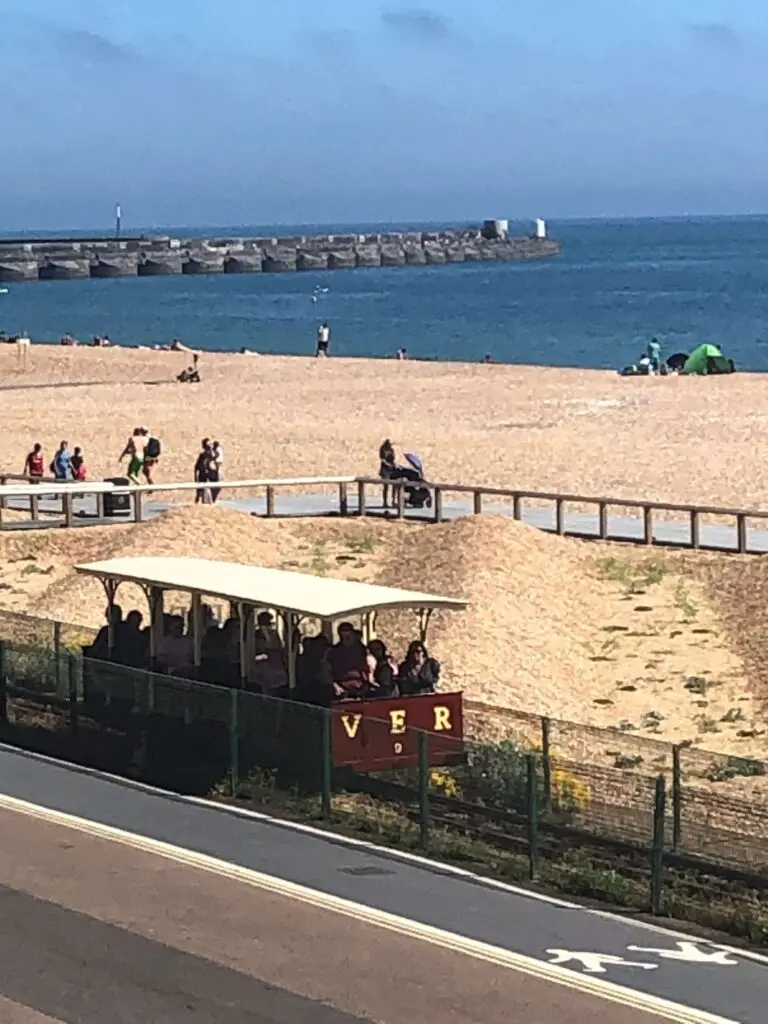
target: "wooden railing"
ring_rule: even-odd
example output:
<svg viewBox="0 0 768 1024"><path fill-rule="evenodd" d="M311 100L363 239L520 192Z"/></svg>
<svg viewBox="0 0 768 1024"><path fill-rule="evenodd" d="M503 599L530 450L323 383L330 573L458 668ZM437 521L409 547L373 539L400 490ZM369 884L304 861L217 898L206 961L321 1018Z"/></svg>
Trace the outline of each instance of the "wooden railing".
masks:
<svg viewBox="0 0 768 1024"><path fill-rule="evenodd" d="M330 513L345 516L387 516L395 518L411 517L439 522L445 519L445 497L455 495L472 500L467 511L478 515L488 508L486 498L507 504L512 518L522 520L531 503L550 505L552 510L552 526L541 527L557 534L604 540L677 546L742 553L767 553L768 543L750 545L750 520L768 521L768 511L609 497L426 482L422 485L430 492L432 504L427 513L407 508L406 489L414 484L409 481L382 481L379 477L329 476L222 481L209 485L224 493L261 492L265 498L264 514L269 517L277 516L276 497L279 491L311 490L314 497L331 487L337 495ZM98 511L97 520L102 522L105 494L130 495L132 520L140 523L146 516L145 502L148 494L199 491L207 485L195 482L184 482L122 486L100 482L65 485L47 478L35 484L6 484L11 480L28 480L20 475L2 474L0 480L0 514L10 498L28 500L32 520L43 525L47 518L39 513L40 499L61 496L65 526L75 522L73 503L76 498L96 495ZM733 532L733 544L718 543L702 538L702 520L708 517L724 521ZM595 511L595 529L575 528L568 520L569 507L592 507ZM614 526L612 509L625 511L627 518L641 521L641 530L631 537ZM384 484L391 489L394 505L390 510L372 500L373 493L380 497ZM686 534L673 537L661 535L671 527ZM307 513L327 511L309 508ZM659 513L668 514L660 522Z"/></svg>

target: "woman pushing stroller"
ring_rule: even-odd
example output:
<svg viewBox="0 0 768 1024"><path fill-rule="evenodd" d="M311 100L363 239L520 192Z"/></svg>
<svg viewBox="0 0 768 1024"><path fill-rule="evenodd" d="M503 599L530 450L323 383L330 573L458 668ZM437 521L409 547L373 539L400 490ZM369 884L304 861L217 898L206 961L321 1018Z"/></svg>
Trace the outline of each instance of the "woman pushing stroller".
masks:
<svg viewBox="0 0 768 1024"><path fill-rule="evenodd" d="M427 486L423 486L425 482L424 466L420 457L411 451L404 454L404 465L397 465L395 450L388 438L382 444L379 451L380 467L380 477L385 481L383 488L383 503L385 509L389 507L388 500L390 487L388 482L401 480L409 482L403 488L405 505L410 508L431 508L432 498ZM394 504L394 493L396 488L392 487Z"/></svg>

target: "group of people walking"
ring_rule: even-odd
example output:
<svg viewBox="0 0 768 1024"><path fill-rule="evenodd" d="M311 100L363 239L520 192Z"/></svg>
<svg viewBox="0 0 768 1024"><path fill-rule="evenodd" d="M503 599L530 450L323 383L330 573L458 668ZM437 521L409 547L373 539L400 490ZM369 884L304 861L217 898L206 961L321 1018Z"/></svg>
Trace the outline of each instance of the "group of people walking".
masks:
<svg viewBox="0 0 768 1024"><path fill-rule="evenodd" d="M49 474L57 480L82 481L87 480L87 472L84 455L81 447L76 447L71 451L66 440L62 440L48 467ZM33 482L41 480L45 477L45 463L46 459L42 444L37 441L26 457L22 474L27 477Z"/></svg>

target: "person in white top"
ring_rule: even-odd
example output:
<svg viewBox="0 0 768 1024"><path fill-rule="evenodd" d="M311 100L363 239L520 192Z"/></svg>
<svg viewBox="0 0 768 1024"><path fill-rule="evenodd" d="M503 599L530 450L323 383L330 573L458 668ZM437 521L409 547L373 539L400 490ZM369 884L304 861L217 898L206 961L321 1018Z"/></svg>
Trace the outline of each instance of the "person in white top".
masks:
<svg viewBox="0 0 768 1024"><path fill-rule="evenodd" d="M317 329L317 337L316 358L324 358L329 356L330 329L327 322L323 322Z"/></svg>

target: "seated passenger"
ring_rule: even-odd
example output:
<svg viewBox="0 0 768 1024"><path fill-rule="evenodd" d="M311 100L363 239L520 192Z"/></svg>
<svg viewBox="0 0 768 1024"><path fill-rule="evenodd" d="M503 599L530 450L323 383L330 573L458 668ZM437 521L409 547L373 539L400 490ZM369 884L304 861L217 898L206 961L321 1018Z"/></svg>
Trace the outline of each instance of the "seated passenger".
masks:
<svg viewBox="0 0 768 1024"><path fill-rule="evenodd" d="M142 629L143 615L137 610L133 609L127 615L124 623L120 624L116 631L113 660L128 667L145 669L148 665L149 645L149 635L147 630Z"/></svg>
<svg viewBox="0 0 768 1024"><path fill-rule="evenodd" d="M413 641L409 646L405 659L398 668L397 686L400 696L408 696L435 692L440 676L440 665L438 661L430 656L424 644L420 641Z"/></svg>
<svg viewBox="0 0 768 1024"><path fill-rule="evenodd" d="M325 659L334 695L337 699L360 698L364 697L368 686L373 680L375 665L374 658L368 653L359 633L350 622L342 622L338 628L339 641L326 652Z"/></svg>
<svg viewBox="0 0 768 1024"><path fill-rule="evenodd" d="M296 687L295 696L297 700L323 707L330 706L333 694L327 671L325 656L330 644L325 634L321 633L314 636L305 637L301 653L297 656L296 669Z"/></svg>
<svg viewBox="0 0 768 1024"><path fill-rule="evenodd" d="M276 628L272 614L268 611L262 611L257 618L257 627L254 640L255 667L250 674L250 679L264 694L272 696L284 696L288 685L288 677L284 647Z"/></svg>
<svg viewBox="0 0 768 1024"><path fill-rule="evenodd" d="M184 676L190 673L194 664L194 655L192 638L184 634L184 620L182 615L169 615L167 619L164 636L158 642L155 658L157 669L170 674Z"/></svg>
<svg viewBox="0 0 768 1024"><path fill-rule="evenodd" d="M373 670L373 680L369 687L369 696L384 698L394 696L398 669L395 660L389 655L385 643L380 639L373 639L368 646L368 650L375 662L375 666Z"/></svg>
<svg viewBox="0 0 768 1024"><path fill-rule="evenodd" d="M123 621L123 614L121 606L114 604L104 612L109 623L100 629L92 645L83 648L83 656L107 662L110 656L109 643L109 629L111 624L113 632L113 648L117 638L116 634Z"/></svg>

